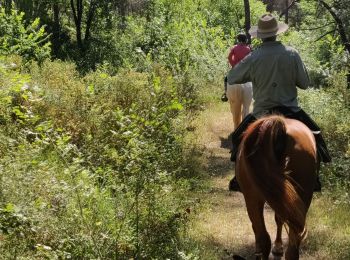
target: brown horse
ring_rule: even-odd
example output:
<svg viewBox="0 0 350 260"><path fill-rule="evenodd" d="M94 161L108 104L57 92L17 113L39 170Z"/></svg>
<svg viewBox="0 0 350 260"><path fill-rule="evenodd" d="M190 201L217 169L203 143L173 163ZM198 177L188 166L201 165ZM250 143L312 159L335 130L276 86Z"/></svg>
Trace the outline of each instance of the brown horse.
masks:
<svg viewBox="0 0 350 260"><path fill-rule="evenodd" d="M315 140L311 131L300 121L285 118L281 116L273 115L258 120L251 125L244 134L237 157L236 170L236 176L244 196L249 217L252 223L253 230L255 235L257 259L268 259L271 248L271 240L266 228L263 214L264 204L267 202L275 212L275 218L277 226L276 238L272 252L276 256L283 256L283 249L281 233L283 224L286 223L289 228L288 234L289 238L288 246L285 255L285 259L299 259L299 247L301 242L306 235L305 221L307 212L311 202L319 164L317 157Z"/></svg>

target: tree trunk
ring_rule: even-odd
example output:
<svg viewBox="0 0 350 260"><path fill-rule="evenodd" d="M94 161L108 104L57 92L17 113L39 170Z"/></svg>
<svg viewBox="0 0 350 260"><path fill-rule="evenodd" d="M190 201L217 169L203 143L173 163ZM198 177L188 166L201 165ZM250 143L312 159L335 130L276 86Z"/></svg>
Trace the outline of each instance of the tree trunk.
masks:
<svg viewBox="0 0 350 260"><path fill-rule="evenodd" d="M118 10L121 17L121 20L119 25L120 29L124 30L126 27L126 20L127 12L128 0L119 0L118 3Z"/></svg>
<svg viewBox="0 0 350 260"><path fill-rule="evenodd" d="M285 23L288 24L289 20L289 7L288 9L289 0L285 0L286 11L285 14Z"/></svg>
<svg viewBox="0 0 350 260"><path fill-rule="evenodd" d="M97 2L95 1L91 1L88 14L86 25L85 35L84 39L84 43L85 45L87 44L90 37L90 32L91 26L94 16L96 9Z"/></svg>
<svg viewBox="0 0 350 260"><path fill-rule="evenodd" d="M285 23L288 24L289 20L289 9L293 7L296 3L299 0L294 0L290 3L292 4L289 4L289 0L285 0L285 2L286 8L280 13L279 17L283 17L281 16L285 15Z"/></svg>
<svg viewBox="0 0 350 260"><path fill-rule="evenodd" d="M247 36L249 45L251 42L251 35L249 33L249 29L251 28L250 11L250 5L249 0L243 0L244 2L245 18L245 32Z"/></svg>
<svg viewBox="0 0 350 260"><path fill-rule="evenodd" d="M76 0L76 8L75 5L74 0L71 0L70 2L74 20L76 28L76 37L78 46L81 51L85 50L84 49L83 43L82 40L82 29L81 31L82 23L83 5L83 0Z"/></svg>
<svg viewBox="0 0 350 260"><path fill-rule="evenodd" d="M53 26L53 37L52 39L53 49L54 54L57 58L58 54L60 45L60 28L59 11L59 6L57 2L55 3L54 3L52 7L53 11L53 19L54 17Z"/></svg>

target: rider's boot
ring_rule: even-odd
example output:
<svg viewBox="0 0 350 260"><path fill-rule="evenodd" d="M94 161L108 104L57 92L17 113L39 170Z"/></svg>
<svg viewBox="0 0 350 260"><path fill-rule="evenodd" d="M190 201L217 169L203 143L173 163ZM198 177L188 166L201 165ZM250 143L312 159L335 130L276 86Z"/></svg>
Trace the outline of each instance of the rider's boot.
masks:
<svg viewBox="0 0 350 260"><path fill-rule="evenodd" d="M248 114L243 120L241 123L231 135L232 143L231 155L230 160L235 163L238 150L239 144L240 146L241 138L243 133L251 123L255 121L257 119L252 114ZM229 185L229 190L232 191L241 191L239 185L235 176L234 176L232 180L230 180Z"/></svg>
<svg viewBox="0 0 350 260"><path fill-rule="evenodd" d="M321 192L321 183L319 177L319 175L317 175L316 183L314 187L314 192Z"/></svg>
<svg viewBox="0 0 350 260"><path fill-rule="evenodd" d="M325 142L321 134L319 133L315 134L314 134L316 142L317 150L318 153L322 162L327 163L331 162L331 157L328 150Z"/></svg>

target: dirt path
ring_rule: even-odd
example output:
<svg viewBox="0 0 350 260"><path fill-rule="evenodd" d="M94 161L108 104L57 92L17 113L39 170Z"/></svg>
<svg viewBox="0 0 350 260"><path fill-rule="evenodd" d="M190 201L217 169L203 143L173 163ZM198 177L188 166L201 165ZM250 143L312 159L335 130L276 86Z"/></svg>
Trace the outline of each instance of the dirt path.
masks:
<svg viewBox="0 0 350 260"><path fill-rule="evenodd" d="M202 245L200 249L201 255L201 259L235 259L232 255L238 255L246 259L255 259L254 254L254 236L246 210L243 195L240 193L228 191L228 183L234 174L233 167L233 163L229 159L230 142L227 137L231 131L232 120L228 108L225 104L221 104L218 108L204 112L197 131L205 151L204 155L206 168L204 169L210 176L211 187L206 191L198 195L204 207L195 218L190 232L192 237ZM275 238L275 225L273 212L267 205L265 208L265 221L272 240ZM304 248L301 253L301 259L328 259L323 257L316 252L309 252ZM286 244L286 233L284 229L283 238Z"/></svg>

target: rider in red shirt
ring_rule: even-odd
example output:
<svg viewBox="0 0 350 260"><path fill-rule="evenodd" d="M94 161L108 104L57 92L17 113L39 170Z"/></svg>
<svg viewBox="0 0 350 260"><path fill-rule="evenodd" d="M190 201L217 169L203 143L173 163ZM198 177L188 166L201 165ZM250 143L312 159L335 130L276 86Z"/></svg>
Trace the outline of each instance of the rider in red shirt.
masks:
<svg viewBox="0 0 350 260"><path fill-rule="evenodd" d="M241 33L237 35L237 39L238 43L232 47L228 56L228 61L232 68L233 67L241 61L244 57L248 55L251 51L250 47L247 44L247 37L245 34ZM226 102L228 100L226 95L227 87L227 77L225 77L224 85L225 89L225 91L221 98L223 100L222 101Z"/></svg>

